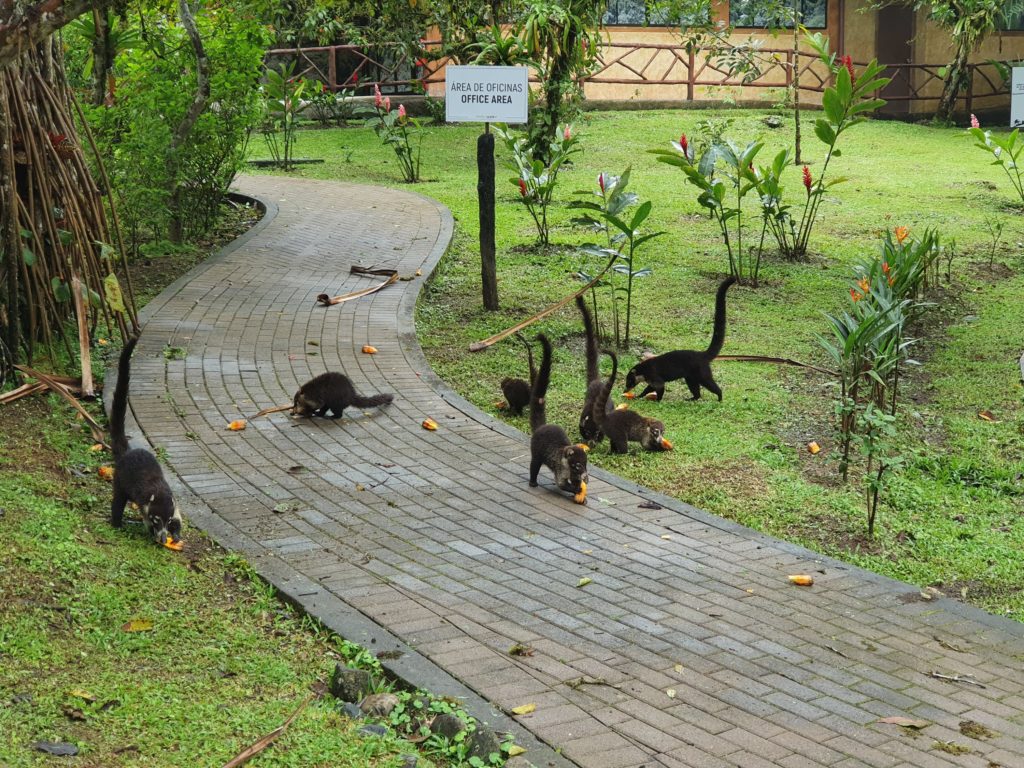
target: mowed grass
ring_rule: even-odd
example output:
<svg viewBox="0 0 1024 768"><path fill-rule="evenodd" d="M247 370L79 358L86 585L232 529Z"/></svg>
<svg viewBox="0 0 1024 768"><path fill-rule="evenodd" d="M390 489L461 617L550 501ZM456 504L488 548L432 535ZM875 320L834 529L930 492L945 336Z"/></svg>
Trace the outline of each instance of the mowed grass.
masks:
<svg viewBox="0 0 1024 768"><path fill-rule="evenodd" d="M75 766L219 766L284 722L319 680L325 680L344 649L339 640L294 614L238 560L212 545L197 531L187 530L182 554L153 546L136 523L118 531L108 525L110 486L95 473L103 458L89 450L90 437L61 401L36 398L0 408L0 529L3 533L0 563L0 762L6 768L53 764L58 759L31 748L35 741L68 742L81 748ZM338 714L338 704L329 696L309 705L277 743L252 761L253 766L334 766L396 768L415 748L392 737L364 737L355 732L360 725ZM152 624L148 631L125 631L125 625L136 620Z"/></svg>
<svg viewBox="0 0 1024 768"><path fill-rule="evenodd" d="M916 584L933 586L994 612L1024 620L1024 484L1024 443L1018 358L1024 348L1021 207L1002 175L960 130L872 120L845 133L828 173L849 179L828 192L806 263L786 263L771 254L762 268L762 287L730 289L725 354L775 355L828 366L816 336L827 332L822 313L842 309L853 263L877 253L880 233L897 225L938 228L944 242L957 241L951 284L934 296L911 355L920 362L903 385L899 449L908 461L884 496L874 540L868 540L862 490L856 470L848 485L840 484L832 453L834 383L823 374L765 364L721 361L714 367L726 399L690 402L683 382L670 383L665 401L631 406L665 422L674 453L609 456L606 443L589 454L592 463L749 526ZM631 189L655 204L646 229L667 231L640 251L636 264L654 270L635 287L633 344L621 357L626 368L642 353L705 347L710 337L714 290L727 271L724 248L682 173L646 154L686 132L693 143L700 119L735 120L727 135L740 143L763 138L762 162L792 141L792 118L779 129L765 127L763 111L684 111L587 113L574 125L585 149L563 173L552 214L554 247L540 252L502 147L498 149L497 240L501 311L485 313L480 302L475 152L481 126L428 127L423 140L423 183L401 185L393 154L363 127L300 132L296 156L324 158L325 164L301 167L300 176L390 185L439 199L451 209L457 221L455 240L418 304L418 336L437 372L479 407L500 417L498 380L509 374L526 376L525 354L514 338L474 355L468 346L533 314L579 287L573 273L590 263L574 247L594 237L571 225L573 191L593 189L597 173L632 169ZM547 414L574 434L584 387L581 323L572 305L529 329L548 333L557 343ZM806 122L803 154L814 177L820 172L823 149ZM991 270L989 222L1005 225ZM790 200L802 199L798 168L787 178ZM805 450L810 439L824 447L816 457ZM253 141L253 155L266 157L261 141ZM979 419L981 410L990 410L997 421ZM511 420L526 431L526 419ZM752 197L746 210L757 216Z"/></svg>

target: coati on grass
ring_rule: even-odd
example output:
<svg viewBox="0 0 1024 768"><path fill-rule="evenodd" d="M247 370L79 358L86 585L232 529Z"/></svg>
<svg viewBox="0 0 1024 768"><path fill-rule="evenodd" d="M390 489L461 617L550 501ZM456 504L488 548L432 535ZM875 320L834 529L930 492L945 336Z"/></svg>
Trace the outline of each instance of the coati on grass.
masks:
<svg viewBox="0 0 1024 768"><path fill-rule="evenodd" d="M645 359L634 366L627 373L624 390L629 393L641 380L648 384L638 397L643 397L652 392L656 393L657 401L662 399L666 382L684 378L694 400L700 399L702 386L716 395L722 401L722 391L712 376L711 363L719 354L724 342L726 326L726 290L736 281L736 277L730 277L720 284L716 297L713 332L709 347L705 351L689 350L676 350Z"/></svg>
<svg viewBox="0 0 1024 768"><path fill-rule="evenodd" d="M592 411L594 403L599 396L603 386L599 370L599 357L596 334L591 315L582 296L578 296L575 301L583 319L586 341L585 346L587 386L585 399L579 422L579 428L582 439L590 443L597 443L601 441L604 435L599 425L594 419ZM615 410L615 404L609 395L606 399L605 411L609 413Z"/></svg>
<svg viewBox="0 0 1024 768"><path fill-rule="evenodd" d="M326 416L329 410L332 420L340 419L344 409L349 407L366 408L390 404L393 400L393 394L380 394L364 397L359 395L348 377L338 372L328 372L319 375L302 385L293 398L292 414L299 416Z"/></svg>
<svg viewBox="0 0 1024 768"><path fill-rule="evenodd" d="M516 337L524 344L527 352L529 371L529 382L513 377L506 377L499 383L506 401L509 412L516 416L522 415L523 409L529 405L531 390L536 378L536 370L531 346L520 333L515 333Z"/></svg>
<svg viewBox="0 0 1024 768"><path fill-rule="evenodd" d="M612 453L624 454L628 452L628 441L638 441L646 451L663 451L672 449L672 445L664 436L664 425L661 421L644 416L632 410L614 410L610 412L605 412L605 404L614 385L617 373L617 357L613 352L605 351L612 361L612 371L606 382L602 386L598 396L593 405L593 417L609 440Z"/></svg>
<svg viewBox="0 0 1024 768"><path fill-rule="evenodd" d="M581 504L586 503L586 484L588 480L586 450L571 442L562 428L553 424L546 424L545 398L550 379L552 352L551 343L543 333L537 336L543 350L540 368L531 392L530 408L531 442L530 487L538 486L537 479L541 465L547 466L553 473L555 482L560 489L574 494L574 500Z"/></svg>
<svg viewBox="0 0 1024 768"><path fill-rule="evenodd" d="M165 544L169 538L173 544L181 538L182 519L159 463L153 454L142 448L130 449L125 431L125 423L130 376L130 358L139 338L135 337L127 341L120 355L117 380L111 408L111 429L112 445L115 462L113 481L113 496L111 508L111 524L116 527L122 527L124 507L130 501L139 507L147 530L156 543Z"/></svg>

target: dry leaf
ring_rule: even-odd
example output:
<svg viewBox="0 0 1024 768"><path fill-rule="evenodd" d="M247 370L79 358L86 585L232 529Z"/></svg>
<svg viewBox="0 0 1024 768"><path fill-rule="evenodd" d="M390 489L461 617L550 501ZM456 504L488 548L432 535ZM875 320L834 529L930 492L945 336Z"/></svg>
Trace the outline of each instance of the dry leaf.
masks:
<svg viewBox="0 0 1024 768"><path fill-rule="evenodd" d="M790 582L798 586L812 586L814 582L813 576L806 574L797 574L795 575L789 575L788 578Z"/></svg>
<svg viewBox="0 0 1024 768"><path fill-rule="evenodd" d="M986 409L979 412L978 415L983 420L991 422L997 422L997 420L992 413L992 412Z"/></svg>
<svg viewBox="0 0 1024 768"><path fill-rule="evenodd" d="M511 712L516 715L526 715L531 713L536 710L536 703L529 703L522 705L518 706L511 709Z"/></svg>
<svg viewBox="0 0 1024 768"><path fill-rule="evenodd" d="M930 725L929 721L917 720L901 716L889 716L891 717L881 718L877 722L882 723L898 725L905 728L922 729Z"/></svg>
<svg viewBox="0 0 1024 768"><path fill-rule="evenodd" d="M100 466L98 469L98 474L100 478L109 481L113 479L114 475L114 471L113 467L107 466Z"/></svg>
<svg viewBox="0 0 1024 768"><path fill-rule="evenodd" d="M68 692L69 696L82 699L91 703L96 702L96 697L85 689L73 689Z"/></svg>
<svg viewBox="0 0 1024 768"><path fill-rule="evenodd" d="M592 583L592 579L588 577L582 577L576 586L578 588L584 587L591 583Z"/></svg>
<svg viewBox="0 0 1024 768"><path fill-rule="evenodd" d="M812 441L807 444L807 448L809 452L813 455L819 453L821 449L818 443L814 441Z"/></svg>
<svg viewBox="0 0 1024 768"><path fill-rule="evenodd" d="M378 350L374 347L370 345L364 345L362 348L362 352L366 354L375 354Z"/></svg>
<svg viewBox="0 0 1024 768"><path fill-rule="evenodd" d="M233 431L240 431L245 429L247 425L247 420L242 419L232 421L228 424L227 429Z"/></svg>
<svg viewBox="0 0 1024 768"><path fill-rule="evenodd" d="M512 745L508 748L508 756L513 757L518 756L526 753L526 749L518 745Z"/></svg>
<svg viewBox="0 0 1024 768"><path fill-rule="evenodd" d="M669 698L673 698L673 700L676 696L676 690L672 688L668 688L670 689L666 689L666 694Z"/></svg>
<svg viewBox="0 0 1024 768"><path fill-rule="evenodd" d="M122 631L133 633L153 631L152 630L154 626L152 620L142 619L134 619L122 625Z"/></svg>
<svg viewBox="0 0 1024 768"><path fill-rule="evenodd" d="M422 427L429 431L435 431L439 428L437 422L430 418L427 418L422 421Z"/></svg>
<svg viewBox="0 0 1024 768"><path fill-rule="evenodd" d="M669 540L672 538L671 535L667 534L664 534L659 537L664 540Z"/></svg>

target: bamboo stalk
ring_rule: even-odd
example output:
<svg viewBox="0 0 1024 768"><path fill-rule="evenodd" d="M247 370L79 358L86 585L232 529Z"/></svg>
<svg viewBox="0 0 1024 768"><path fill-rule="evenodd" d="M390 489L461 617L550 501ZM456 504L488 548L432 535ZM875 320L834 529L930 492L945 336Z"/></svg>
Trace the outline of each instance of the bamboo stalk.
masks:
<svg viewBox="0 0 1024 768"><path fill-rule="evenodd" d="M90 340L85 296L83 296L83 283L75 273L72 277L72 295L74 300L79 336L79 346L81 369L82 395L88 397L93 397L95 393L92 372L90 350Z"/></svg>

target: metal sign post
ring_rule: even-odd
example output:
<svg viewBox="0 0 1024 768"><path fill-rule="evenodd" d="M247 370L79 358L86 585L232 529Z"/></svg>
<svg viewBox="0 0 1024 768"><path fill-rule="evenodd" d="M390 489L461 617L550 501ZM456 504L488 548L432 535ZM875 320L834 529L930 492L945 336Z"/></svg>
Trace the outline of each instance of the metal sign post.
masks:
<svg viewBox="0 0 1024 768"><path fill-rule="evenodd" d="M525 123L528 118L528 70L524 67L484 66L448 66L445 71L446 85L446 122L484 122L486 131L478 137L477 148L478 182L477 187L479 212L482 296L485 309L493 311L499 309L496 272L495 225L495 181L494 136L489 129L490 122Z"/></svg>
<svg viewBox="0 0 1024 768"><path fill-rule="evenodd" d="M1011 103L1010 126L1017 128L1024 126L1024 67L1013 67L1012 72Z"/></svg>

